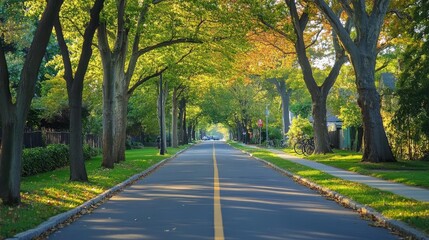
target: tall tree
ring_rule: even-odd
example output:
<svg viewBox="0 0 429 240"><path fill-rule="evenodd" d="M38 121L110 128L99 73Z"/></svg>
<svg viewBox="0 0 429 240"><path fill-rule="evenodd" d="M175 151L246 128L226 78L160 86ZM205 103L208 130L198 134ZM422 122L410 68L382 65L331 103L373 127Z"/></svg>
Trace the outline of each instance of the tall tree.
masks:
<svg viewBox="0 0 429 240"><path fill-rule="evenodd" d="M32 42L27 54L21 73L19 85L15 102L14 102L10 91L8 66L6 61L4 47L4 40L1 36L0 43L0 102L2 125L2 149L0 159L0 196L4 204L11 205L15 205L20 203L21 160L25 122L30 108L31 101L34 95L34 90L41 62L51 35L53 23L57 19L63 0L49 0L46 5L33 38Z"/></svg>
<svg viewBox="0 0 429 240"><path fill-rule="evenodd" d="M163 76L161 73L159 77L158 92L158 105L157 103L158 111L158 119L160 132L159 137L160 135L160 155L164 155L167 151L167 146L166 141L167 143L166 134L166 123L165 118L166 118L165 114L166 96L168 93L168 83L167 81L163 82Z"/></svg>
<svg viewBox="0 0 429 240"><path fill-rule="evenodd" d="M326 1L322 0L312 0L328 20L336 33L345 49L348 53L355 72L357 89L359 94L358 103L361 109L361 113L363 121L364 135L364 148L362 161L373 162L391 162L396 161L394 157L387 138L380 111L380 96L376 89L375 82L375 69L378 51L377 46L382 26L389 6L390 0L369 1L362 0L340 1L341 6L352 21L356 30L356 37L353 39L349 33L341 20Z"/></svg>
<svg viewBox="0 0 429 240"><path fill-rule="evenodd" d="M307 50L310 46L315 44L318 37L322 30L316 31L315 38L310 43L306 31L309 27L310 17L315 16L309 4L303 3L298 10L297 5L295 0L284 0L289 10L289 15L294 34L283 30L267 21L262 14L258 16L262 23L280 34L294 43L295 49L303 75L303 79L308 90L311 95L312 103L312 111L315 148L314 153L325 153L332 152L330 145L326 119L327 111L326 105L328 93L334 84L342 66L347 60L345 53L341 46L338 44L338 40L336 34L332 34L332 40L335 53L335 61L328 75L321 85L318 84L314 75L311 63L307 54ZM289 29L282 25L284 29Z"/></svg>
<svg viewBox="0 0 429 240"><path fill-rule="evenodd" d="M184 43L198 43L202 42L194 38L182 37L177 37L174 28L169 39L147 45L142 47L143 43L141 43L143 29L146 25L149 11L152 5L164 2L162 1L154 1L152 3L148 0L136 4L138 19L133 23L126 12L127 2L124 0L119 0L115 6L117 13L116 33L114 46L112 50L109 45L107 22L101 22L98 32L98 41L103 64L103 150L103 160L102 165L107 168L113 168L114 163L125 160L126 118L128 99L133 92L128 90L137 88L130 85L132 79L136 70L137 62L143 55L158 49L177 44ZM130 45L129 32L134 34L130 56L127 58L129 52L128 45ZM130 28L132 24L136 24L133 32ZM139 80L135 84L139 85L145 82ZM147 79L145 76L141 78Z"/></svg>
<svg viewBox="0 0 429 240"><path fill-rule="evenodd" d="M305 41L304 36L304 32L309 20L309 9L305 9L299 16L295 0L285 0L288 6L296 38L295 43L295 47L298 57L298 61L301 67L303 74L305 83L312 97L312 105L313 127L314 131L315 153L325 153L332 152L330 145L326 118L327 114L327 110L326 106L328 93L334 84L339 74L341 67L348 60L343 49L339 44L336 34L332 34L333 43L335 52L335 61L328 76L325 79L321 86L318 85L312 72L312 68L309 60L307 56Z"/></svg>
<svg viewBox="0 0 429 240"><path fill-rule="evenodd" d="M402 146L399 147L403 153L409 156L400 156L409 159L415 159L428 156L427 154L429 147L426 140L429 139L429 61L428 52L429 54L429 42L427 41L429 36L429 1L416 1L414 4L410 5L412 10L412 23L408 25L411 36L413 41L410 41L402 57L401 65L402 71L397 86L397 92L399 107L395 114L394 122L399 132L397 137Z"/></svg>
<svg viewBox="0 0 429 240"><path fill-rule="evenodd" d="M74 74L73 69L67 44L63 32L60 20L59 18L55 23L55 29L57 36L58 43L60 47L63 60L65 73L63 78L66 80L69 106L70 112L70 144L69 148L70 170L70 181L88 181L88 179L84 162L83 151L82 126L82 101L83 83L84 79L92 53L92 40L99 23L99 16L104 4L104 0L96 0L90 12L90 20L85 30L83 37L83 43L79 63Z"/></svg>

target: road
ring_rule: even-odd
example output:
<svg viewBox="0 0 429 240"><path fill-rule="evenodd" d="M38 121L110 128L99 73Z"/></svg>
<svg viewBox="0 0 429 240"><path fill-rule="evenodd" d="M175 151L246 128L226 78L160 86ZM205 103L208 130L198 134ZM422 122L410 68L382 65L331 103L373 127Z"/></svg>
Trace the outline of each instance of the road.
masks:
<svg viewBox="0 0 429 240"><path fill-rule="evenodd" d="M358 214L322 197L317 193L297 183L224 143L217 141L209 141L192 147L153 173L112 198L90 214L85 215L70 225L50 235L49 239L217 239L268 239L272 240L281 239L399 239L386 229L374 227L367 221L360 218Z"/></svg>

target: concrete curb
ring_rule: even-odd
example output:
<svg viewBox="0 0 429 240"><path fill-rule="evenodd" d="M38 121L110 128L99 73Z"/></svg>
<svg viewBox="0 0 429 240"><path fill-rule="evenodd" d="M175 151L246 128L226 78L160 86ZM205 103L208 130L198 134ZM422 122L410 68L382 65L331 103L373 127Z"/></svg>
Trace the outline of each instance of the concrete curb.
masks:
<svg viewBox="0 0 429 240"><path fill-rule="evenodd" d="M243 150L240 150L244 153L259 161L260 161L279 172L291 178L295 181L310 188L317 191L323 195L333 200L339 204L348 208L352 209L356 211L361 215L369 219L374 222L377 226L381 226L389 229L397 233L406 239L429 240L429 236L422 232L416 229L409 226L403 222L391 219L385 217L380 213L369 207L354 201L347 197L329 189L312 182L307 179L283 169L267 161L254 156L250 153Z"/></svg>
<svg viewBox="0 0 429 240"><path fill-rule="evenodd" d="M97 208L100 204L114 195L118 193L135 182L147 176L162 166L169 161L173 159L178 155L192 147L194 145L191 145L187 148L181 150L169 158L167 158L152 166L140 173L134 175L123 182L118 184L94 198L89 200L81 205L75 208L63 213L54 216L50 218L46 221L42 223L35 228L17 234L11 238L7 238L7 240L22 240L33 239L38 237L47 232L53 228L63 223L77 215L87 213L89 210Z"/></svg>

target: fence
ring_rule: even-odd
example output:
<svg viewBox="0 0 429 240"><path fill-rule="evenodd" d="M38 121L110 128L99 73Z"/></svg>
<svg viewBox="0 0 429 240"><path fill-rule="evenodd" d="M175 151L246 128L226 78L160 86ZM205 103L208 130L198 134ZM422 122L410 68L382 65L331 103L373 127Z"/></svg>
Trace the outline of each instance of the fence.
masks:
<svg viewBox="0 0 429 240"><path fill-rule="evenodd" d="M42 147L51 144L66 144L68 145L70 141L70 137L69 132L65 132L43 131L36 131L32 132L24 132L24 147L27 148ZM94 148L101 148L102 144L101 137L91 134L87 134L83 139L84 143L89 145ZM0 144L1 142L1 131L0 133Z"/></svg>

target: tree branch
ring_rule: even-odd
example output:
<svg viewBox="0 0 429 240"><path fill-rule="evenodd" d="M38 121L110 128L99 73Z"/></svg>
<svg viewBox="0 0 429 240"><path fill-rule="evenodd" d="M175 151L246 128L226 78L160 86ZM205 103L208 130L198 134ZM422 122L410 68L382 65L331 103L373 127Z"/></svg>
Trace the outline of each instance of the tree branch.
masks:
<svg viewBox="0 0 429 240"><path fill-rule="evenodd" d="M350 0L340 0L340 3L343 9L347 14L350 18L351 17L354 15L354 11L353 10L350 6Z"/></svg>
<svg viewBox="0 0 429 240"><path fill-rule="evenodd" d="M3 49L3 40L0 36L0 108L2 109L1 113L8 112L9 106L13 105L12 104L12 99L9 86L9 75L7 63L5 56L5 53Z"/></svg>
<svg viewBox="0 0 429 240"><path fill-rule="evenodd" d="M280 30L273 26L264 19L263 18L261 15L258 15L258 20L264 25L270 29L278 33L288 39L291 40L290 36L284 32Z"/></svg>
<svg viewBox="0 0 429 240"><path fill-rule="evenodd" d="M170 40L166 41L150 46L143 48L136 52L137 56L139 57L144 54L151 51L159 48L168 46L180 43L203 43L202 41L198 39L188 38L180 38L178 39Z"/></svg>
<svg viewBox="0 0 429 240"><path fill-rule="evenodd" d="M169 66L165 66L165 67L159 70L151 75L145 77L141 76L140 75L140 79L127 91L128 96L131 96L136 89L142 84L147 81L162 74L164 72L169 68ZM177 61L175 62L175 66L176 65L182 61L189 55L192 53L193 49L190 49L190 51L184 55Z"/></svg>
<svg viewBox="0 0 429 240"><path fill-rule="evenodd" d="M64 78L66 82L68 91L72 90L71 89L72 84L73 80L73 73L72 66L69 53L69 50L65 41L61 24L61 23L58 17L54 22L54 26L57 38L57 41L60 48L61 55L63 60L65 74L64 72Z"/></svg>
<svg viewBox="0 0 429 240"><path fill-rule="evenodd" d="M324 0L313 0L316 5L322 12L330 23L334 30L349 53L349 54L353 56L357 55L358 51L357 52L357 47L350 36L349 33L346 29L342 24L340 20L333 11ZM353 15L348 16L353 19Z"/></svg>

